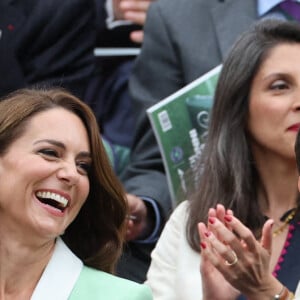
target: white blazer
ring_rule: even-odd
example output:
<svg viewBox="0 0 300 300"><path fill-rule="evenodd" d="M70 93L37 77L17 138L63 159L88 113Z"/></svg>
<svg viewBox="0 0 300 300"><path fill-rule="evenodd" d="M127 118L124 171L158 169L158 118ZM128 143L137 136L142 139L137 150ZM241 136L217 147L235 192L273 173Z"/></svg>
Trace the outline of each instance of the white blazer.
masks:
<svg viewBox="0 0 300 300"><path fill-rule="evenodd" d="M156 246L151 255L152 259L150 267L147 276L146 284L152 289L154 300L198 300L202 299L202 289L200 271L200 255L197 251L192 250L187 241L185 232L186 228L188 202L184 201L175 209L167 223ZM300 288L298 283L295 299L300 300Z"/></svg>

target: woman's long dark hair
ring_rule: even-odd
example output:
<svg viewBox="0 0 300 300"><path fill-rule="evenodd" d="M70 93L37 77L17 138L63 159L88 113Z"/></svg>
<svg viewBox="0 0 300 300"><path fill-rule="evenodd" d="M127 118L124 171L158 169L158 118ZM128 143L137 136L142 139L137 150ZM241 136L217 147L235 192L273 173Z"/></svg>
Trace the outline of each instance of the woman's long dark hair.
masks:
<svg viewBox="0 0 300 300"><path fill-rule="evenodd" d="M258 184L260 180L251 151L247 129L247 120L249 108L249 94L254 77L271 50L279 44L290 43L300 43L300 25L292 22L267 19L256 23L237 40L224 62L216 90L213 108L212 110L208 135L204 149L199 161L199 182L196 191L190 196L189 216L187 227L187 239L192 248L199 252L199 238L197 228L198 221L207 222L207 213L210 207L215 207L218 202L233 210L235 215L258 236L265 219L261 211L257 200L258 196Z"/></svg>

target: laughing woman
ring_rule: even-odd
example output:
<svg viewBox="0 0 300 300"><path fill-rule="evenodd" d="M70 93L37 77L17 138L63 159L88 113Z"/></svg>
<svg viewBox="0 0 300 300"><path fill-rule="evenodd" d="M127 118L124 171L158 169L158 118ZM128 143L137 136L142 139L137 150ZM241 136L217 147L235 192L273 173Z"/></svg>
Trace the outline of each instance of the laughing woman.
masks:
<svg viewBox="0 0 300 300"><path fill-rule="evenodd" d="M122 188L111 169L100 139L97 123L90 109L77 98L65 91L53 89L48 91L34 90L19 90L0 102L0 272L0 299L120 299L152 299L149 289L144 286L111 275L122 248L123 236L127 209Z"/></svg>

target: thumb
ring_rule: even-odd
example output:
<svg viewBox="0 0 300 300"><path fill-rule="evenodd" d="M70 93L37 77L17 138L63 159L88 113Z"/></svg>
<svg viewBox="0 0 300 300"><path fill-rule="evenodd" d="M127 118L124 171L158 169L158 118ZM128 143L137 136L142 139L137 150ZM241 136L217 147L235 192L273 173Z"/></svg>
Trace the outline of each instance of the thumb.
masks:
<svg viewBox="0 0 300 300"><path fill-rule="evenodd" d="M265 222L265 223L262 230L262 236L261 243L262 247L266 249L269 253L271 253L272 243L272 227L274 223L274 220L270 219Z"/></svg>
<svg viewBox="0 0 300 300"><path fill-rule="evenodd" d="M130 39L134 42L140 44L143 42L144 34L143 30L136 30L138 31L134 31L130 33Z"/></svg>

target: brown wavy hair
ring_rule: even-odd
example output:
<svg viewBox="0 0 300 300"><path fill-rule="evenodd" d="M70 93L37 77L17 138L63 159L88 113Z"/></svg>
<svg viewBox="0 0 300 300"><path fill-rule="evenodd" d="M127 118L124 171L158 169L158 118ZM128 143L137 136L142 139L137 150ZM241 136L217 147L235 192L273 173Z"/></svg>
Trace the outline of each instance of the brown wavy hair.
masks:
<svg viewBox="0 0 300 300"><path fill-rule="evenodd" d="M0 155L3 155L8 149L11 144L23 134L30 119L40 113L58 107L63 108L77 115L82 121L87 131L91 150L92 164L89 174L90 191L86 201L75 219L66 230L62 238L68 246L86 265L108 272L112 273L121 252L123 243L125 228L125 221L127 209L125 198L125 193L121 184L112 170L110 163L102 143L97 121L91 109L79 99L65 90L53 88L54 89L22 89L8 95L0 103Z"/></svg>

